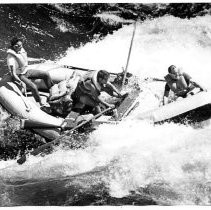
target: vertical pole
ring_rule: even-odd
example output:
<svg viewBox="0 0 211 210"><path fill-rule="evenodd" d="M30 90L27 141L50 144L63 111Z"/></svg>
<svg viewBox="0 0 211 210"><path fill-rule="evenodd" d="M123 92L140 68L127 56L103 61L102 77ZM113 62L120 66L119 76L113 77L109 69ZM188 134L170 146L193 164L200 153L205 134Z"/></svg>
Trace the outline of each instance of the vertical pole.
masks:
<svg viewBox="0 0 211 210"><path fill-rule="evenodd" d="M127 73L128 66L130 58L131 52L132 47L135 33L136 27L136 22L134 22L134 28L132 37L130 46L128 55L126 67L124 71L124 74L122 83L122 87L123 89L124 85Z"/></svg>

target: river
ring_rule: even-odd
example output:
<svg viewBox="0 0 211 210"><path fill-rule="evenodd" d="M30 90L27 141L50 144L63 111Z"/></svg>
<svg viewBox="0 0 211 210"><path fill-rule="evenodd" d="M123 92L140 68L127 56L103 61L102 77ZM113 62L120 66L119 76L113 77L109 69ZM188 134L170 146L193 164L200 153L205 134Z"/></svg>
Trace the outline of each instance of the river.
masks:
<svg viewBox="0 0 211 210"><path fill-rule="evenodd" d="M126 119L117 125L102 125L88 136L87 147L75 150L59 147L51 154L44 156L30 156L24 165L18 165L15 160L0 161L0 206L29 205L148 205L152 204L169 205L210 205L211 179L211 127L209 126L199 129L195 129L191 126L168 123L156 126L138 119L141 112L158 106L162 97L164 86L164 82L145 82L145 78L163 78L167 73L167 68L173 64L178 66L184 71L188 73L197 81L207 88L211 88L211 76L210 72L211 60L211 15L186 19L176 18L171 15L144 21L137 21L134 40L128 67L128 71L139 77L142 91L139 98L140 106ZM76 49L70 46L66 52L57 62L63 64L93 69L105 69L111 72L120 72L126 65L134 25L130 24L124 26L101 40L89 42Z"/></svg>

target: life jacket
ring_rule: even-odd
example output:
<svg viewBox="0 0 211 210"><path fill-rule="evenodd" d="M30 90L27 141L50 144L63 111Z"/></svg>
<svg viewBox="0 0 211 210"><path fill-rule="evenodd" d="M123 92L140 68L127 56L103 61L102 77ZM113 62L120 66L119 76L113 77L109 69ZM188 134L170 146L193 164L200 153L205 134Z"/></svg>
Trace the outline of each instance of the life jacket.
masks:
<svg viewBox="0 0 211 210"><path fill-rule="evenodd" d="M65 115L71 111L72 105L72 100L70 96L74 91L80 76L76 75L74 76L51 87L50 94L51 97L53 95L56 90L56 92L59 90L63 91L66 90L66 94L55 100L50 100L48 101L51 106L51 107L55 113L57 113L60 115Z"/></svg>
<svg viewBox="0 0 211 210"><path fill-rule="evenodd" d="M99 96L101 91L101 87L97 81L97 75L98 71L96 71L94 72L89 73L82 79L84 80L79 81L75 91L74 96L75 98L79 98L80 96L87 95L93 99L93 100L97 101L97 97Z"/></svg>
<svg viewBox="0 0 211 210"><path fill-rule="evenodd" d="M92 73L91 78L92 81L95 87L99 92L100 90L101 92L102 88L98 82L97 81L97 77L98 71L96 71Z"/></svg>
<svg viewBox="0 0 211 210"><path fill-rule="evenodd" d="M180 74L178 79L173 79L171 75L172 74L168 74L164 77L168 85L173 92L178 95L182 94L187 91L188 85L183 75L181 74Z"/></svg>
<svg viewBox="0 0 211 210"><path fill-rule="evenodd" d="M7 50L7 54L12 55L14 57L18 64L19 68L19 69L21 73L24 72L25 68L28 66L28 62L27 55L26 51L22 48L20 52L18 53L17 54L14 50L10 49Z"/></svg>

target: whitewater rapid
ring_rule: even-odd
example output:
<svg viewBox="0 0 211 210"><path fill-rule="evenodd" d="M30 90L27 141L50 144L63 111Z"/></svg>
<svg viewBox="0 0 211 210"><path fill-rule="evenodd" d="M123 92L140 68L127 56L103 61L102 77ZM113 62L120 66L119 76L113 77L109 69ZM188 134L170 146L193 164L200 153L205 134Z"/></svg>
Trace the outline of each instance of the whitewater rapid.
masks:
<svg viewBox="0 0 211 210"><path fill-rule="evenodd" d="M193 77L193 79L209 89L211 88L211 76L210 72L211 62L211 17L207 16L188 19L182 19L170 16L163 17L136 23L136 32L129 62L128 71L138 76L141 82L140 106L135 110L129 118L117 125L102 125L88 137L88 148L75 150L65 150L59 147L54 153L41 157L30 157L24 165L19 166L14 160L0 161L0 180L21 180L59 178L92 171L100 167L105 167L106 169L103 179L109 189L110 196L121 197L129 195L131 191L140 192L143 188L148 188L148 194L156 200L173 204L210 204L211 156L211 128L195 129L189 126L167 123L155 126L148 122L138 120L139 113L158 106L162 97L164 86L164 82L143 82L145 78L163 78L167 73L167 67L173 64L178 66ZM104 39L85 44L78 49L69 48L65 56L57 61L58 63L92 69L105 69L111 72L121 72L125 68L133 31L133 23L109 35Z"/></svg>

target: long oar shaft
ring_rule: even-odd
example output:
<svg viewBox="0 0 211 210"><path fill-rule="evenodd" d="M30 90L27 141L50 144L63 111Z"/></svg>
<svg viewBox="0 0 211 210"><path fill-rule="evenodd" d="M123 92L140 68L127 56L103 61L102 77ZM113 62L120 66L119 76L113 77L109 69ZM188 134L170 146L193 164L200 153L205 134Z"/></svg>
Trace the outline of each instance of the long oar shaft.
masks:
<svg viewBox="0 0 211 210"><path fill-rule="evenodd" d="M53 144L55 144L59 143L62 139L64 137L70 134L75 130L81 127L92 120L93 120L97 118L106 112L110 110L110 108L107 108L107 109L98 114L87 120L81 123L70 130L66 133L62 135L56 139L44 145L43 145L36 149L32 152L31 153L32 155L36 155L43 151L43 150L47 148Z"/></svg>
<svg viewBox="0 0 211 210"><path fill-rule="evenodd" d="M79 67L72 66L68 65L62 65L62 67L70 69L76 69L74 70L78 69L76 70L87 71L95 71L97 70L83 68ZM116 73L108 72L113 75L118 75L118 73Z"/></svg>
<svg viewBox="0 0 211 210"><path fill-rule="evenodd" d="M136 21L134 24L134 28L132 37L130 46L127 60L126 67L124 71L123 81L122 82L122 86L124 86L127 73L129 63L132 47L134 38L136 29Z"/></svg>
<svg viewBox="0 0 211 210"><path fill-rule="evenodd" d="M164 79L157 78L153 77L149 77L144 80L146 81L155 81L166 82L166 80Z"/></svg>
<svg viewBox="0 0 211 210"><path fill-rule="evenodd" d="M113 108L108 108L98 114L87 120L81 123L70 130L66 133L62 135L54 140L39 147L31 152L30 154L35 156L42 152L44 150L51 146L51 145L59 143L61 140L62 142L62 138L68 135L69 135L75 130L81 127L87 123L99 117L106 112L112 109ZM19 159L16 161L20 164L23 164L26 160L26 156L25 155L23 156Z"/></svg>

